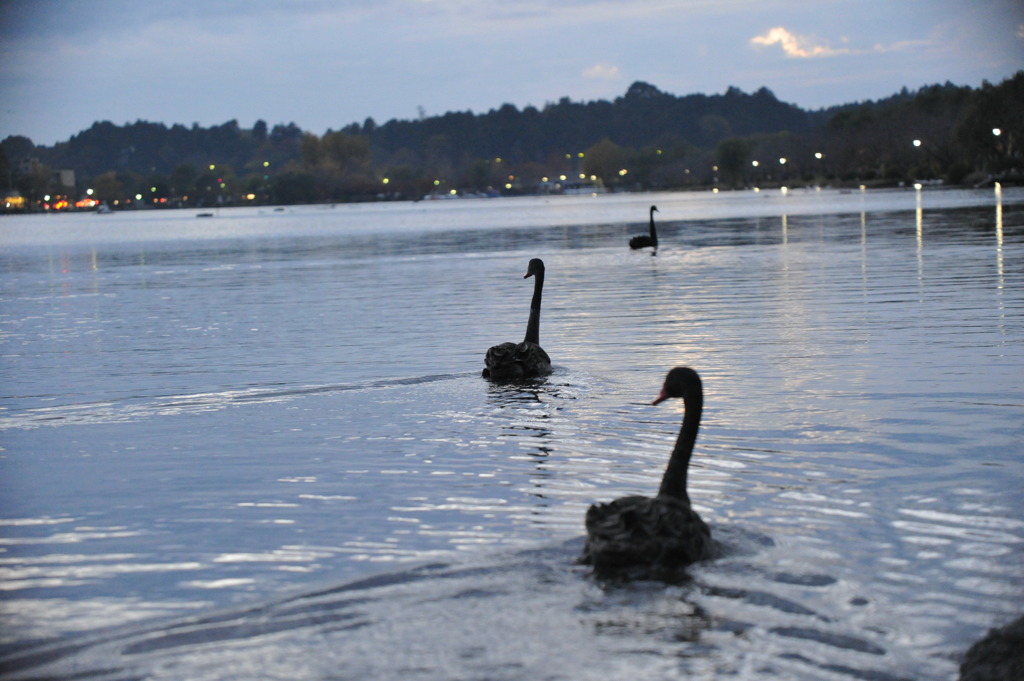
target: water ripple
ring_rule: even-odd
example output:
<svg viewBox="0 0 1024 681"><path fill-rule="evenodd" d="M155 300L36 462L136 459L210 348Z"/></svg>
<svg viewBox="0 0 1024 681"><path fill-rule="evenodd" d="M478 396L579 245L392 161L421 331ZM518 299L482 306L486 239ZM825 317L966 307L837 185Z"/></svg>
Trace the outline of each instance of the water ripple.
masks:
<svg viewBox="0 0 1024 681"><path fill-rule="evenodd" d="M844 679L951 678L965 643L1017 613L1022 587L1020 438L1024 397L1017 379L1024 357L1024 193L1013 189L995 207L991 192L924 192L919 213L914 192L774 196L608 196L586 202L514 201L315 209L218 221L217 234L197 234L195 222L153 225L146 216L123 216L135 236L129 243L75 217L17 237L0 255L0 359L3 363L0 550L3 673L11 678L248 678L715 678ZM656 490L681 422L681 404L650 405L668 368L680 363L697 367L705 381L706 406L690 477L690 497L723 549L720 559L694 566L684 584L600 584L575 563L588 504ZM487 346L522 333L529 293L521 268L537 255L548 265L541 339L557 367L549 378L520 386L493 386L478 376ZM653 200L663 209L665 246L655 258L625 248Z"/></svg>

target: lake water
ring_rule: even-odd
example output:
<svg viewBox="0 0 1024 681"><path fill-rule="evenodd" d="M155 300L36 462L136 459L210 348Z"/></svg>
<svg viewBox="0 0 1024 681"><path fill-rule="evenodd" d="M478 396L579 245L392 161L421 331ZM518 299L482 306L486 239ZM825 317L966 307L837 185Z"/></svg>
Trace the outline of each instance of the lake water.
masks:
<svg viewBox="0 0 1024 681"><path fill-rule="evenodd" d="M970 642L1024 611L1024 190L907 190L872 192L794 191L495 199L275 209L227 209L201 220L190 210L0 218L0 678L202 679L950 679ZM681 421L679 401L650 406L669 367L694 366L705 380L705 415L691 470L690 495L726 554L692 568L686 584L601 584L576 564L588 504L656 489ZM552 377L526 386L492 386L479 377L487 346L523 336L533 282L522 278L532 256L548 265L540 339L556 367ZM649 204L657 203L662 247L656 257L627 249L627 237L644 232Z"/></svg>

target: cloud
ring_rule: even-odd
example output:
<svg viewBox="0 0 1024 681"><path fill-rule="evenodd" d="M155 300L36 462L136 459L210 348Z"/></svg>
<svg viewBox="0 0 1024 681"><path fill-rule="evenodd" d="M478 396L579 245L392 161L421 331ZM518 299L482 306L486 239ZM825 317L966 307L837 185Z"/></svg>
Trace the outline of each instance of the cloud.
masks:
<svg viewBox="0 0 1024 681"><path fill-rule="evenodd" d="M582 74L585 78L599 80L617 80L621 76L619 67L617 66L602 62L594 65L584 70Z"/></svg>
<svg viewBox="0 0 1024 681"><path fill-rule="evenodd" d="M847 48L834 49L826 45L816 44L813 39L795 35L783 27L774 27L762 35L757 36L751 39L751 45L768 46L779 44L786 56L794 58L817 58L851 54L851 50Z"/></svg>

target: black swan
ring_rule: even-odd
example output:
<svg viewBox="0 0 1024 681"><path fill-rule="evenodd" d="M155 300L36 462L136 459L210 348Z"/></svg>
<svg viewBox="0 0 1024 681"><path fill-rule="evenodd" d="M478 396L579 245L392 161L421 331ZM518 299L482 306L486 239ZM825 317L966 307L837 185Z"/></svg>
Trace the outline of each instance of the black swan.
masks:
<svg viewBox="0 0 1024 681"><path fill-rule="evenodd" d="M1024 678L1024 616L1003 627L989 630L986 636L972 645L968 650L960 667L959 681L997 681Z"/></svg>
<svg viewBox="0 0 1024 681"><path fill-rule="evenodd" d="M650 232L649 236L646 235L636 236L630 239L629 244L630 248L635 250L647 247L653 247L655 253L658 246L658 240L656 232L654 217L654 212L658 211L657 207L653 205L650 208Z"/></svg>
<svg viewBox="0 0 1024 681"><path fill-rule="evenodd" d="M535 258L530 261L524 278L534 277L535 281L531 307L524 341L520 343L508 342L493 346L487 350L482 376L500 382L544 376L551 372L551 364L549 356L539 344L539 327L542 293L545 271L543 260Z"/></svg>
<svg viewBox="0 0 1024 681"><path fill-rule="evenodd" d="M653 404L657 404L670 397L683 397L685 413L681 429L656 497L630 496L591 506L586 515L587 539L579 562L592 565L598 574L614 574L638 569L651 571L655 574L667 573L691 563L712 557L713 545L708 526L691 507L686 488L688 466L699 429L703 400L701 379L693 369L681 367L669 371L661 392Z"/></svg>

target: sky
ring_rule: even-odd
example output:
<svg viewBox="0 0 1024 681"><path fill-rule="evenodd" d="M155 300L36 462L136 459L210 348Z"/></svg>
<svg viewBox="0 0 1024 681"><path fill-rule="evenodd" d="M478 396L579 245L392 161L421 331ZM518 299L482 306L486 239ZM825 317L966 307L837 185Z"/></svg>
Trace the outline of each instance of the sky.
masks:
<svg viewBox="0 0 1024 681"><path fill-rule="evenodd" d="M541 107L567 97L574 101L611 100L624 94L631 83L641 80L674 95L723 93L730 85L750 93L766 86L780 99L809 110L890 96L901 90L948 82L977 88L985 81L995 84L1024 68L1024 0L482 0L0 0L0 139L19 134L50 146L105 120L119 125L139 120L208 127L235 120L245 129L262 119L269 125L292 123L317 135L372 117L378 124L460 111L483 113L506 104Z"/></svg>

